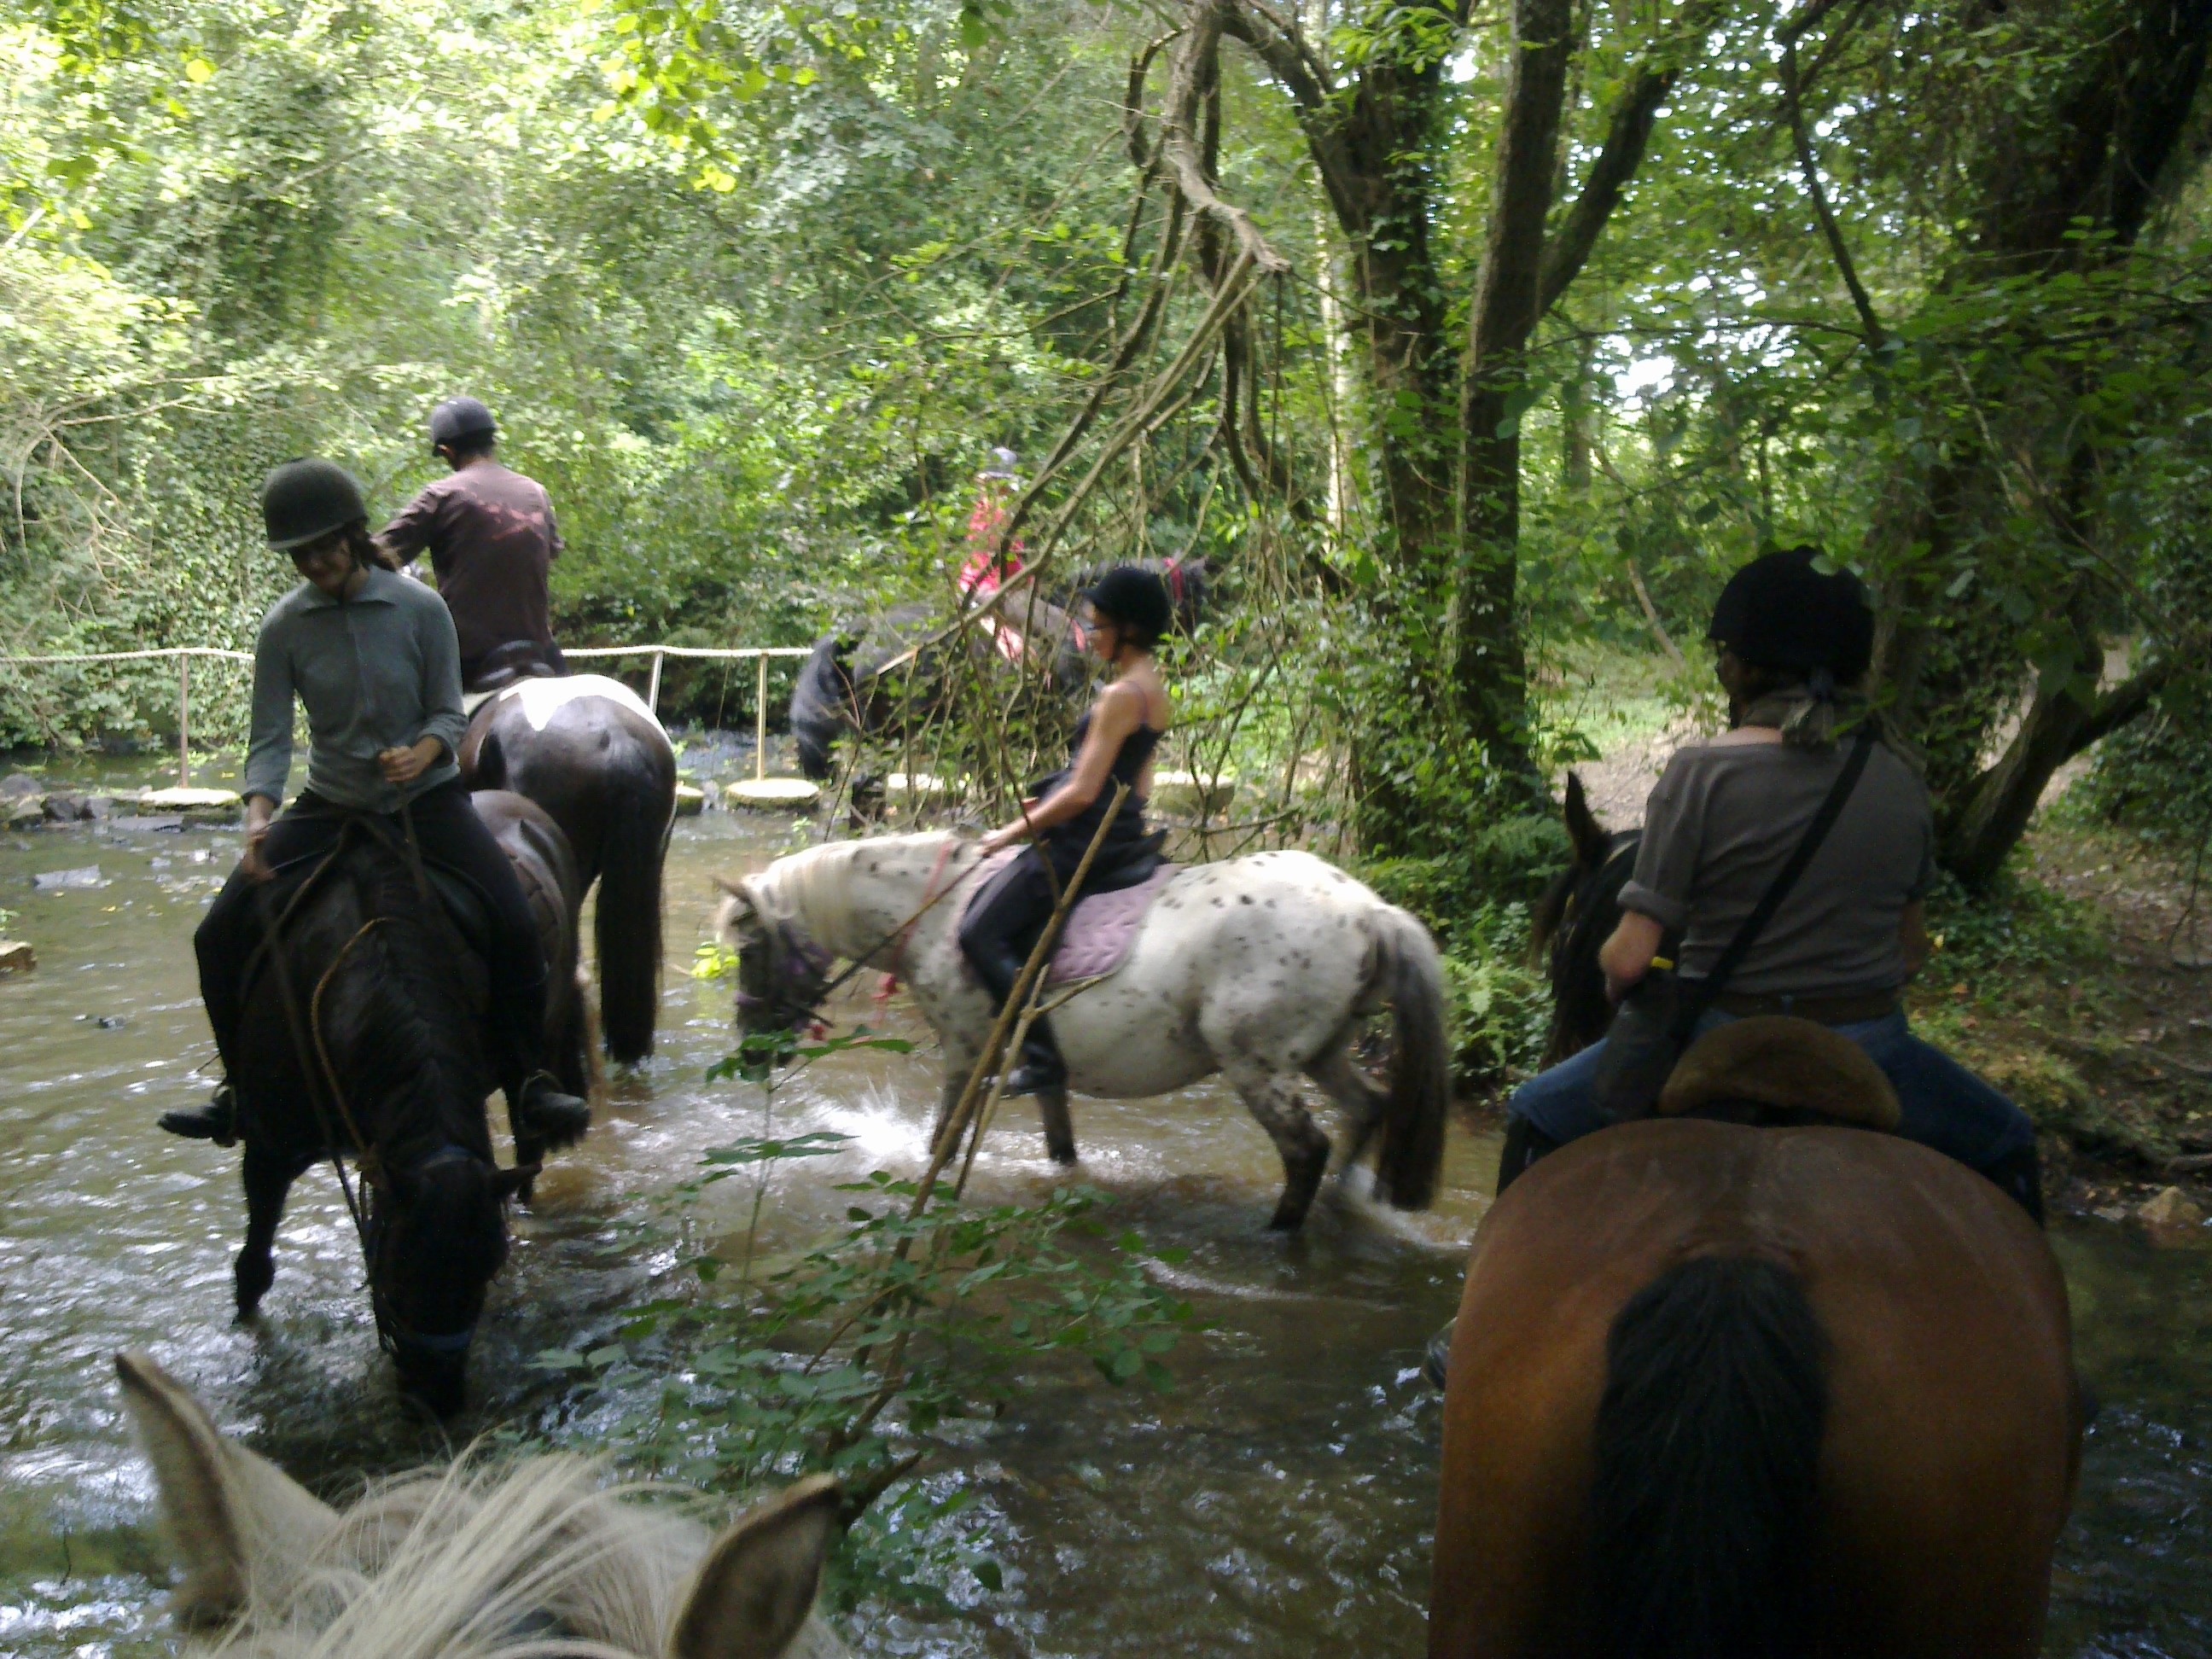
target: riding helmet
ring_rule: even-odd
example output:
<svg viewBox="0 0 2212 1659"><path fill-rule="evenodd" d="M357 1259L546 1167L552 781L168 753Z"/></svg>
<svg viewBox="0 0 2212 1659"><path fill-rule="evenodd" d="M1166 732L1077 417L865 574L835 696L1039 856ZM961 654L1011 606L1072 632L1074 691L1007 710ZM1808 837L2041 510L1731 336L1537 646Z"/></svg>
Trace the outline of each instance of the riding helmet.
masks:
<svg viewBox="0 0 2212 1659"><path fill-rule="evenodd" d="M1707 637L1752 666L1810 676L1824 669L1839 684L1848 685L1864 676L1871 662L1875 621L1861 579L1840 566L1824 572L1816 567L1822 556L1819 549L1808 544L1765 554L1737 570L1725 586L1716 605Z"/></svg>
<svg viewBox="0 0 2212 1659"><path fill-rule="evenodd" d="M333 462L317 458L298 458L282 464L266 477L260 496L268 543L274 550L287 550L303 546L348 525L367 519L367 507L359 486L349 472Z"/></svg>
<svg viewBox="0 0 2212 1659"><path fill-rule="evenodd" d="M434 407L428 422L433 452L447 446L458 447L472 440L487 441L497 437L495 417L486 404L473 397L461 396L447 399Z"/></svg>
<svg viewBox="0 0 2212 1659"><path fill-rule="evenodd" d="M1158 574L1134 564L1113 567L1080 594L1100 617L1124 627L1148 646L1167 630L1172 620L1172 608L1166 586Z"/></svg>

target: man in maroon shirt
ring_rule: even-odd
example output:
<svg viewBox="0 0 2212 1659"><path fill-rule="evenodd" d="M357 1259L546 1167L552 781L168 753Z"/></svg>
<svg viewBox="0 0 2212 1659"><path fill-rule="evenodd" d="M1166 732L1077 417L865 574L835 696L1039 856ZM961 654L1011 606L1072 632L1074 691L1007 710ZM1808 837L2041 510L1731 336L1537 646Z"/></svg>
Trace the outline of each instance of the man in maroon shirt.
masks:
<svg viewBox="0 0 2212 1659"><path fill-rule="evenodd" d="M376 536L379 546L404 563L428 550L440 592L447 603L458 633L464 688L473 690L494 653L522 641L532 645L556 672L566 669L550 629L548 583L550 563L563 548L549 496L539 483L501 465L494 457L497 430L491 410L476 398L457 397L438 404L429 419L433 449L452 469L450 475L427 486Z"/></svg>

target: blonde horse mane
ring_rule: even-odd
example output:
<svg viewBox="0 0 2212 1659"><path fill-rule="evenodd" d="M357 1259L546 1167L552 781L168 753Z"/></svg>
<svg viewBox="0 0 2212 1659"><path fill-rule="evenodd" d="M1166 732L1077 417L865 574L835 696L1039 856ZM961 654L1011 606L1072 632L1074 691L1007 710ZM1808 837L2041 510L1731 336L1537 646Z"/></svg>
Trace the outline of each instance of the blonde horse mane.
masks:
<svg viewBox="0 0 2212 1659"><path fill-rule="evenodd" d="M967 867L962 848L972 848L975 843L951 831L927 832L820 843L774 861L767 869L737 884L745 899L768 920L793 927L823 946L843 954L872 948L880 941L860 939L860 925L854 913L852 867L863 855L912 854L924 872L935 864L948 842L955 843L944 867L948 874Z"/></svg>
<svg viewBox="0 0 2212 1659"><path fill-rule="evenodd" d="M655 1656L708 1540L704 1528L676 1513L619 1501L653 1487L607 1487L600 1462L559 1453L503 1464L465 1458L447 1470L403 1476L371 1488L300 1565L278 1601L253 1595L214 1651L268 1659L532 1659L532 1656Z"/></svg>

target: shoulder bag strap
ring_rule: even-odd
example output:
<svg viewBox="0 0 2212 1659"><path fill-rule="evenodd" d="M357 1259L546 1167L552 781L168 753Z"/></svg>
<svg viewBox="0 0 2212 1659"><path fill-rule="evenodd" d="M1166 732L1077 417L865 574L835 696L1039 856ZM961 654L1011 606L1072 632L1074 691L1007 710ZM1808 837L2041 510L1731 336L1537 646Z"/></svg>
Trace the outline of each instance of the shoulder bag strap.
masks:
<svg viewBox="0 0 2212 1659"><path fill-rule="evenodd" d="M1863 723L1837 778L1792 854L1727 945L1711 973L1701 980L1691 981L1691 994L1682 1000L1675 1028L1678 1039L1686 1042L1699 1018L1716 999L1804 872L1834 825L1865 769L1875 741L1870 725Z"/></svg>

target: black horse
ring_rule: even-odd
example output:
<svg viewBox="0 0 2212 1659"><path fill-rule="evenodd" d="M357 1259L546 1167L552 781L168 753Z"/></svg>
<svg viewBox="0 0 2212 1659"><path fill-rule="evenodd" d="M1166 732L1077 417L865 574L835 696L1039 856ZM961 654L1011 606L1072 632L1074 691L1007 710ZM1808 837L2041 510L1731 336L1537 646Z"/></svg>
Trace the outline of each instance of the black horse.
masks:
<svg viewBox="0 0 2212 1659"><path fill-rule="evenodd" d="M239 1097L248 1228L234 1270L239 1316L251 1319L275 1277L271 1248L289 1187L312 1164L333 1156L353 1161L362 1176L358 1214L377 1324L407 1391L443 1414L461 1405L468 1349L489 1285L507 1255L504 1200L527 1187L544 1149L522 1140L514 1168L499 1168L491 1145L484 1098L498 1085L485 1022L486 977L478 902L458 880L423 864L372 820L349 824L329 858L270 884L261 897L275 928L248 970L234 1082ZM589 1083L575 957L576 883L574 861L551 818L520 796L477 795L476 806L513 860L538 913L548 960L550 1051L564 1088L582 1094Z"/></svg>
<svg viewBox="0 0 2212 1659"><path fill-rule="evenodd" d="M618 681L596 675L526 679L477 707L457 757L470 788L511 790L528 798L549 813L568 839L581 886L599 883L595 925L602 1024L607 1050L624 1064L643 1060L654 1047L662 951L663 866L674 816L676 772L674 751L664 730L641 701Z"/></svg>
<svg viewBox="0 0 2212 1659"><path fill-rule="evenodd" d="M825 781L833 772L832 745L848 732L866 736L896 735L942 710L946 672L935 637L944 627L942 612L931 604L898 605L862 623L828 633L817 641L794 684L790 708L790 726L802 770L810 780ZM1051 684L1057 691L1073 696L1089 682L1091 668L1073 610L1077 594L1103 571L1088 569L1048 597L1017 589L994 612L994 626L971 630L969 647L984 662L1040 647L1046 651ZM1207 562L1196 558L1138 561L1168 582L1177 627L1188 631L1202 611L1207 591Z"/></svg>
<svg viewBox="0 0 2212 1659"><path fill-rule="evenodd" d="M1573 862L1550 884L1532 913L1533 948L1547 955L1553 1004L1543 1066L1554 1066L1604 1036L1614 1013L1598 963L1598 951L1621 920L1620 896L1632 872L1642 829L1607 833L1591 813L1579 776L1569 773L1563 816L1574 852Z"/></svg>

